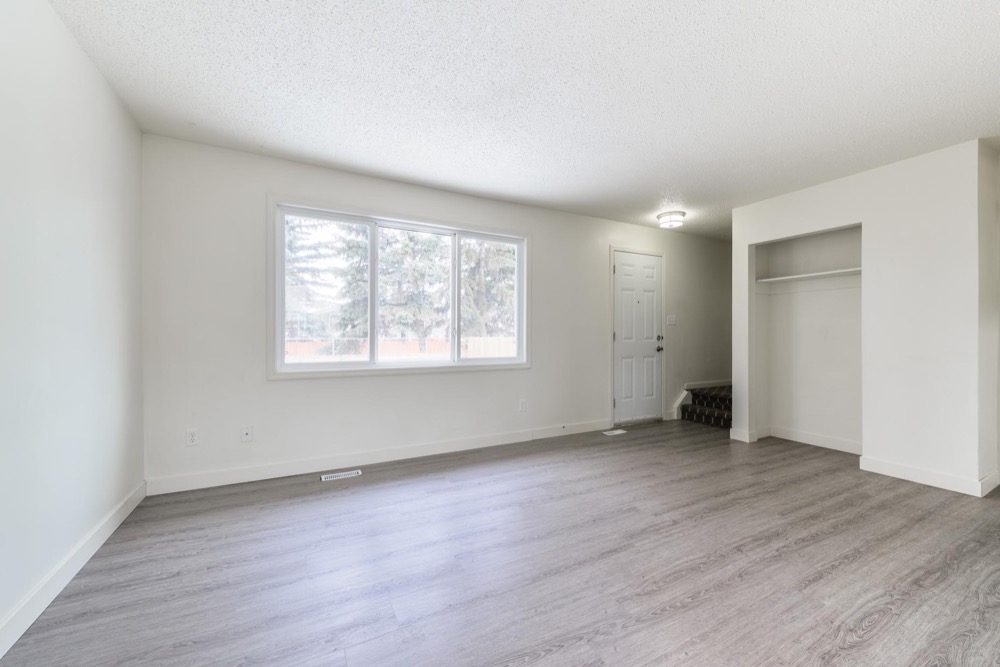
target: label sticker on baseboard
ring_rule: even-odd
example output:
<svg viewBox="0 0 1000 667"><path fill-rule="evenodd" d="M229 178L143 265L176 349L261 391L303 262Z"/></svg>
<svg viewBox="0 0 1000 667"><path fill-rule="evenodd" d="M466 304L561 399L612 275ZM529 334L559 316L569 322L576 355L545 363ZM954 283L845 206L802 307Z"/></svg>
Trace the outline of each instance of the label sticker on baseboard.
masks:
<svg viewBox="0 0 1000 667"><path fill-rule="evenodd" d="M607 436L611 436L623 434L627 433L627 431L623 429L616 429L608 431L602 433Z"/></svg>

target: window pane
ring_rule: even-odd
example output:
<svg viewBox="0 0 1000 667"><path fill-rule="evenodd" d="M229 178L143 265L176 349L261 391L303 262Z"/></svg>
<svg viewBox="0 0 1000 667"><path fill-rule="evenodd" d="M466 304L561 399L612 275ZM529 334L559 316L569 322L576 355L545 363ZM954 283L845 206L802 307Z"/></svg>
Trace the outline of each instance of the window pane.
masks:
<svg viewBox="0 0 1000 667"><path fill-rule="evenodd" d="M460 247L461 325L460 356L467 359L480 358L505 358L518 356L517 336L517 244L471 238L462 238Z"/></svg>
<svg viewBox="0 0 1000 667"><path fill-rule="evenodd" d="M284 227L285 249L285 297L284 342L286 363L313 363L369 360L369 229L368 225L340 222L286 213Z"/></svg>
<svg viewBox="0 0 1000 667"><path fill-rule="evenodd" d="M391 228L379 228L378 265L378 361L402 361L451 360L451 286L452 236Z"/></svg>

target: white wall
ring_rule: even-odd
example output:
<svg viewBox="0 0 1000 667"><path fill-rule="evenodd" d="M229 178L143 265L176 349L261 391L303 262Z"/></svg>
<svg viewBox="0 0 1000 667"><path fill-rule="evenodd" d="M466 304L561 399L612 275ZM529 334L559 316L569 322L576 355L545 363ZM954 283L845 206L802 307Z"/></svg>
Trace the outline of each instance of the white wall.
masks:
<svg viewBox="0 0 1000 667"><path fill-rule="evenodd" d="M1000 155L998 155L998 160L996 164L996 172L994 180L995 190L995 208L998 226L1000 229ZM998 370L998 387L997 422L996 426L998 434L997 449L998 465L996 465L1000 471L1000 370ZM995 247L998 266L1000 264L1000 232L998 232L998 241ZM990 455L987 453L981 453L981 465L984 470L989 467L983 465L984 458L987 462ZM998 366L1000 366L1000 334L998 334ZM988 171L988 166L984 167L981 163L981 174ZM980 206L981 216L983 211L983 202L981 198ZM981 184L982 189L988 188L989 184ZM997 272L1000 273L1000 267ZM995 149L993 152L998 153Z"/></svg>
<svg viewBox="0 0 1000 667"><path fill-rule="evenodd" d="M757 247L756 278L768 278L824 272L847 268L861 267L862 258L862 228L857 226L817 234L813 234L761 245Z"/></svg>
<svg viewBox="0 0 1000 667"><path fill-rule="evenodd" d="M769 433L773 435L861 455L862 380L861 375L861 281L858 275L761 286L769 303L766 321L768 334L765 338L769 346L767 367L769 408Z"/></svg>
<svg viewBox="0 0 1000 667"><path fill-rule="evenodd" d="M0 656L13 643L142 496L143 475L139 240L140 134L108 86L44 0L7 0L0 4L0 145L0 219L4 227L0 250L0 302L5 307L0 333L0 422L4 425L0 461Z"/></svg>
<svg viewBox="0 0 1000 667"><path fill-rule="evenodd" d="M757 284L757 335L766 349L761 351L760 384L768 389L760 397L766 400L767 430L771 435L857 454L861 454L861 277L853 275ZM862 228L855 226L756 246L756 274L759 279L784 277L860 267L862 262Z"/></svg>
<svg viewBox="0 0 1000 667"><path fill-rule="evenodd" d="M145 136L143 176L145 412L148 480L151 493L357 464L605 427L610 422L610 291L609 248L612 244L664 252L666 281L665 312L678 315L678 326L666 328L664 395L672 401L686 382L730 376L729 243L450 193L154 136ZM320 379L266 380L266 212L269 193L325 203L336 209L433 220L529 235L531 369ZM186 428L199 428L202 445L186 448L183 436ZM254 425L254 443L240 443L240 426ZM521 397L527 398L527 413L515 411Z"/></svg>
<svg viewBox="0 0 1000 667"><path fill-rule="evenodd" d="M998 426L999 410L998 374L1000 335L1000 221L998 211L998 179L1000 172L997 151L980 141L979 152L979 274L979 465L980 471L998 471Z"/></svg>
<svg viewBox="0 0 1000 667"><path fill-rule="evenodd" d="M979 192L980 144L974 141L734 210L733 274L734 406L734 437L750 440L767 434L766 414L756 404L767 389L758 385L759 363L753 350L755 254L752 245L863 222L862 365L862 468L978 495L995 485L996 469L980 469L980 382L995 386L997 369L979 354L980 320L992 318L998 303L980 299ZM996 451L995 437L989 449Z"/></svg>

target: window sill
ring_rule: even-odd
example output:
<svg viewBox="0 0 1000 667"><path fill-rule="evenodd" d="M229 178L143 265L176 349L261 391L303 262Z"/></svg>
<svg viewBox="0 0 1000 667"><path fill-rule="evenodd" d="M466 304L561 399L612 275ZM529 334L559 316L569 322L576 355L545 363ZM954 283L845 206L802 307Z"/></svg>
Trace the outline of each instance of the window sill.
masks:
<svg viewBox="0 0 1000 667"><path fill-rule="evenodd" d="M522 370L530 368L530 362L516 360L507 362L483 361L485 362L444 363L437 365L399 365L357 366L339 369L316 367L291 370L287 368L269 373L268 380L300 380L393 375L407 375L453 373L463 373L473 371L489 371Z"/></svg>

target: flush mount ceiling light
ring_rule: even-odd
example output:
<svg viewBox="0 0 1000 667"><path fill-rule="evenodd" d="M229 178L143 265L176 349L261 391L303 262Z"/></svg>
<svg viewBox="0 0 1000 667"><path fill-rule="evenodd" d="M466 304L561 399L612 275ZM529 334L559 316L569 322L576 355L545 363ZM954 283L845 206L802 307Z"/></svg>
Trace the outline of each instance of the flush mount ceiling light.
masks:
<svg viewBox="0 0 1000 667"><path fill-rule="evenodd" d="M657 215L657 220L661 228L673 228L682 226L684 218L687 214L683 211L669 211Z"/></svg>

